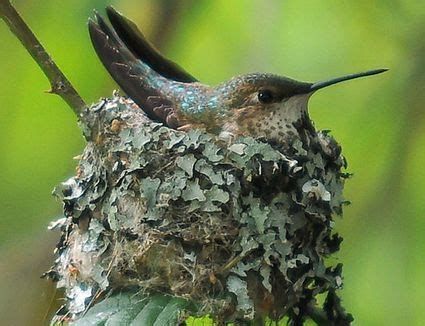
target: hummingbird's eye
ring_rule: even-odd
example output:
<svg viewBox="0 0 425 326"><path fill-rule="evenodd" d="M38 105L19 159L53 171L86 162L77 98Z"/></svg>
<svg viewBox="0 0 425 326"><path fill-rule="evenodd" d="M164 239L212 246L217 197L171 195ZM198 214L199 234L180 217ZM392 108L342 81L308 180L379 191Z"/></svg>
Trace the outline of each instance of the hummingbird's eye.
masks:
<svg viewBox="0 0 425 326"><path fill-rule="evenodd" d="M273 102L274 96L273 98L273 93L269 90L262 90L258 92L258 100L262 103L267 104Z"/></svg>

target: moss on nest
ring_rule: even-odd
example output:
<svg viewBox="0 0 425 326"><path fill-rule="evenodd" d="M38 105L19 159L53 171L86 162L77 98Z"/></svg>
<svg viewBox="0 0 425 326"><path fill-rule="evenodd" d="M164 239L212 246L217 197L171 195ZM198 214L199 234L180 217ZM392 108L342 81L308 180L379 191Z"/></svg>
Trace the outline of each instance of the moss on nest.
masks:
<svg viewBox="0 0 425 326"><path fill-rule="evenodd" d="M47 274L58 281L58 287L64 287L67 299L66 312L77 317L101 294L132 288L144 293L165 293L189 299L197 303L198 315L211 314L221 320L253 319L260 315L278 319L285 315L295 318L310 304L315 304L315 295L341 288L341 265L327 266L324 259L338 250L342 239L333 232L333 215L342 213L344 180L347 175L341 172L345 164L339 146L325 131L314 134L306 141L294 140L284 146L273 145L251 138L239 138L229 144L199 130L192 130L186 133L173 130L152 122L129 100L116 96L90 107L81 117L81 126L88 143L81 158L76 175L60 185L54 192L63 200L65 217L54 224L62 230L55 266Z"/></svg>

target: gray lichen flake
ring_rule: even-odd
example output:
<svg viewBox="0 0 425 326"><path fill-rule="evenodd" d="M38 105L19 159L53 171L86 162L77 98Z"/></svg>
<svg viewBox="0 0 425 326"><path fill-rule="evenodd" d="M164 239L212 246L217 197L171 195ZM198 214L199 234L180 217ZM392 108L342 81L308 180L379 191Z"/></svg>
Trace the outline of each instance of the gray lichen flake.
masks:
<svg viewBox="0 0 425 326"><path fill-rule="evenodd" d="M192 130L187 133L170 129L151 121L129 100L116 95L93 106L82 114L80 123L88 143L81 157L76 175L59 186L55 192L64 203L64 217L53 225L62 229L62 236L57 248L57 260L48 275L58 281L58 286L64 287L67 299L65 313L75 319L94 302L112 291L136 288L142 293L165 293L197 302L198 315L210 314L217 317L218 322L248 320L264 316L277 320L286 315L294 319L307 303L315 303L315 295L341 287L341 266L325 266L325 258L338 250L341 238L332 231L334 213L342 213L344 175L340 173L345 163L338 144L326 133L317 133L306 143L299 140L283 146L248 137L234 139L231 144L200 130Z"/></svg>

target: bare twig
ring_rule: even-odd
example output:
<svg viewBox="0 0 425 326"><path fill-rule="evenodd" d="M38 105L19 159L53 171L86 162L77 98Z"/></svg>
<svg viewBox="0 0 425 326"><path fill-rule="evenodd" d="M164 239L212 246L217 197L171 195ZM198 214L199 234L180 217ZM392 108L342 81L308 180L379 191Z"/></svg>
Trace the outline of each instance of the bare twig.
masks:
<svg viewBox="0 0 425 326"><path fill-rule="evenodd" d="M252 251L252 250L247 251L249 252L245 252L238 255L226 263L218 272L220 274L225 274L227 273L241 261L245 258L248 253Z"/></svg>
<svg viewBox="0 0 425 326"><path fill-rule="evenodd" d="M59 95L70 107L77 115L86 107L86 104L46 51L21 17L12 5L9 0L0 0L0 16L6 23L15 36L17 37L36 62L49 80L51 85L51 89L49 92Z"/></svg>

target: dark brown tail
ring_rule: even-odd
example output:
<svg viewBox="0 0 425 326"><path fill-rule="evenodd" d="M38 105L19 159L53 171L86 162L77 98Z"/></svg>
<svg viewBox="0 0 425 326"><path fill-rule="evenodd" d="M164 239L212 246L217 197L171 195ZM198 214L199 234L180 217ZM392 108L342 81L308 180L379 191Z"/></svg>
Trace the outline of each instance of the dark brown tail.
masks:
<svg viewBox="0 0 425 326"><path fill-rule="evenodd" d="M152 44L147 41L145 37L135 24L116 10L111 6L107 6L106 11L109 19L115 31L126 46L135 56L161 75L169 79L186 83L196 82L197 80L178 65L172 61L164 57Z"/></svg>
<svg viewBox="0 0 425 326"><path fill-rule="evenodd" d="M147 65L137 58L133 53L120 38L118 34L111 28L106 23L98 13L95 14L96 21L90 19L88 24L90 36L94 47L101 61L114 79L127 95L134 100L137 105L145 112L150 119L157 121L167 123L164 119L164 115L158 107L167 108L173 107L171 100L164 97L159 88L151 82L163 78L159 75Z"/></svg>

